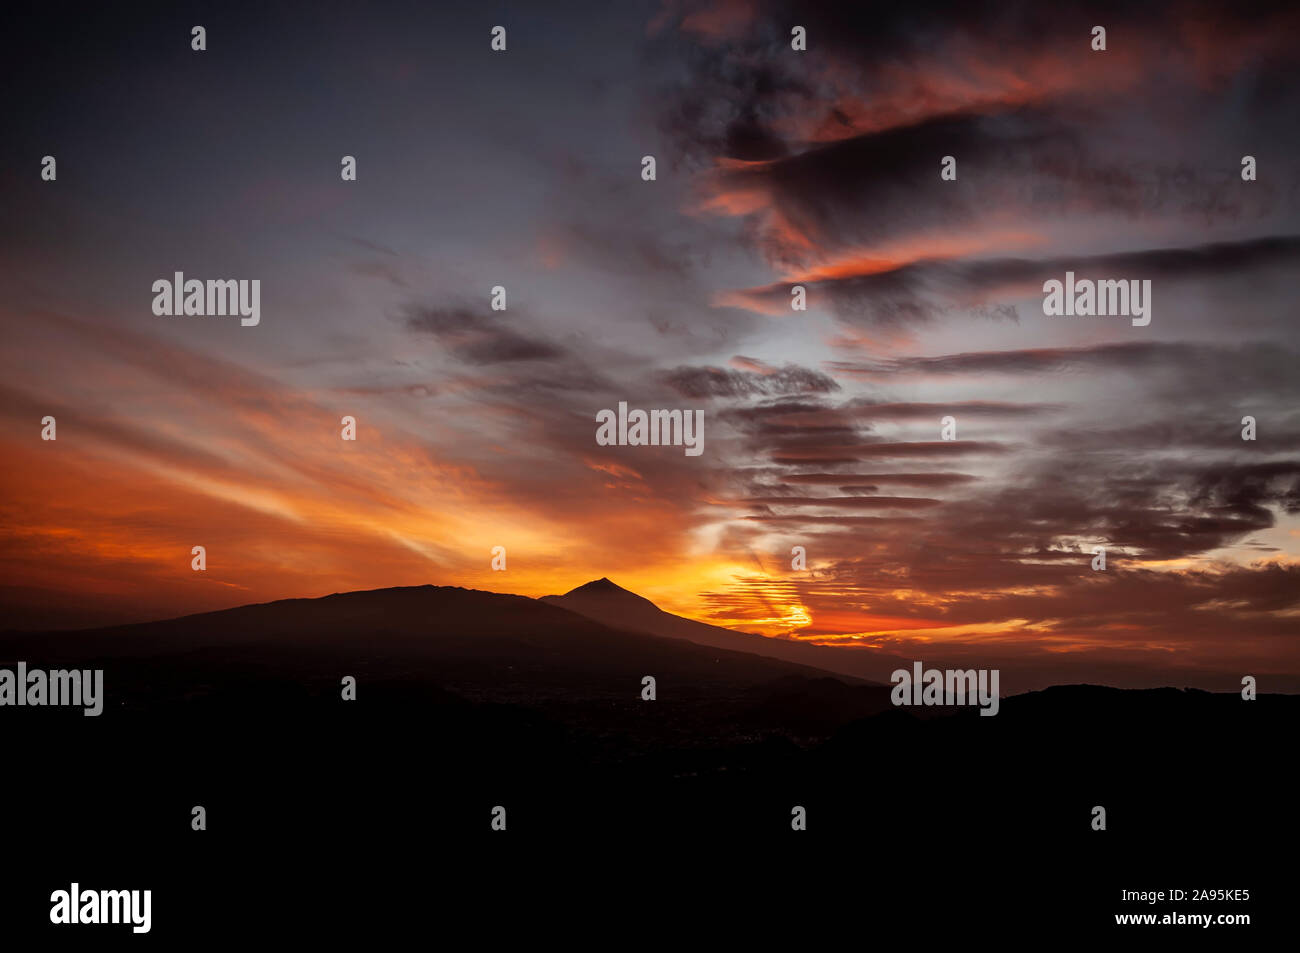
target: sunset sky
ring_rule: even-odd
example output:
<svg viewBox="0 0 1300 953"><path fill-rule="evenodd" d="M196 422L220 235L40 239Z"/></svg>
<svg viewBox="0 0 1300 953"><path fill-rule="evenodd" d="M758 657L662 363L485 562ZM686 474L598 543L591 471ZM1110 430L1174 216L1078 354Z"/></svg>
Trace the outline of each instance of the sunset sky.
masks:
<svg viewBox="0 0 1300 953"><path fill-rule="evenodd" d="M0 142L0 450L0 628L42 628L143 620L294 596L425 582L544 596L604 575L672 611L721 625L902 655L1024 660L1054 668L1053 680L1165 684L1173 671L1300 676L1300 307L1300 115L1295 4L1181 4L968 2L920 6L655 2L611 4L394 5L383 11L331 4L225 12L200 4L10 20L3 68L13 101ZM154 316L151 283L179 270L188 277L260 279L262 319ZM1042 283L1066 274L1152 281L1152 319L1044 316ZM704 410L704 450L597 445L595 414L622 401L634 407ZM190 571L191 546L207 547L208 571ZM341 156L356 156L358 181L340 181ZM508 28L507 52L489 50L493 25ZM207 52L189 49L193 24L207 27ZM790 50L792 26L807 27L808 51ZM488 308L494 285L508 289L508 311ZM340 440L342 416L358 419L358 441ZM40 181L43 155L57 157L57 181ZM508 571L490 570L492 547L507 547ZM956 417L958 441L939 440L943 416ZM657 181L641 180L641 156L657 157ZM1258 181L1241 181L1242 156L1257 158ZM807 288L808 311L790 310L794 284ZM794 545L807 548L808 572L790 570ZM1107 51L1090 49L1092 26L1107 27ZM1094 545L1108 548L1106 572L1090 570ZM940 180L942 156L956 157L957 181ZM57 418L57 442L40 440L44 415ZM1241 440L1242 416L1257 418L1258 440Z"/></svg>

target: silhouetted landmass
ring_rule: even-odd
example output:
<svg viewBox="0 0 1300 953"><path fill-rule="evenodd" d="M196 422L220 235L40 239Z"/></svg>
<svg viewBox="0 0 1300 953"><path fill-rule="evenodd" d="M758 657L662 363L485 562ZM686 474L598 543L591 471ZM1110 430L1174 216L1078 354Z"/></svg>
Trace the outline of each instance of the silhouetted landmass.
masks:
<svg viewBox="0 0 1300 953"><path fill-rule="evenodd" d="M262 865L324 853L321 863L375 863L377 878L420 856L489 864L528 849L567 862L615 850L622 865L684 870L708 843L733 860L757 851L815 879L825 863L891 882L897 904L939 895L954 904L1004 882L1023 892L1026 915L1081 901L1079 891L1099 891L1087 909L1106 913L1119 886L1172 876L1222 888L1228 880L1263 889L1239 855L1295 842L1289 769L1300 720L1300 698L1266 694L1249 703L1236 694L1066 686L1005 698L997 717L981 717L976 708L895 708L888 689L778 659L608 626L546 601L456 588L412 587L277 602L147 624L65 633L9 634L0 638L0 666L104 668L107 699L103 716L86 719L79 709L0 708L9 778L0 800L14 849L61 857L52 871L120 871L127 858L155 881L172 868L193 876L272 877ZM208 831L190 830L190 808L201 803L208 811ZM490 830L490 809L507 807L508 832ZM357 701L341 700L341 678L357 678ZM808 831L790 830L795 805L807 809ZM1090 829L1095 805L1107 808L1107 831ZM656 700L640 697L646 674L656 678ZM158 915L189 909L177 897Z"/></svg>
<svg viewBox="0 0 1300 953"><path fill-rule="evenodd" d="M904 660L876 653L834 648L791 640L771 638L703 623L664 612L652 602L618 586L605 577L578 587L561 596L544 596L541 601L556 605L616 628L689 641L697 644L751 653L818 668L842 675L882 682L888 681L888 672L904 664Z"/></svg>

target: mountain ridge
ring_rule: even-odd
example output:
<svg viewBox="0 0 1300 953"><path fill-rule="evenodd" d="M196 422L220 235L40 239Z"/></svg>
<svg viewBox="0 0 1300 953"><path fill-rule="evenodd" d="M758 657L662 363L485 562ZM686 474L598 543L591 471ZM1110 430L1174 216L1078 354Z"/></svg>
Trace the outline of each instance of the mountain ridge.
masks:
<svg viewBox="0 0 1300 953"><path fill-rule="evenodd" d="M553 595L543 596L540 600L606 624L617 623L620 628L631 628L668 638L680 639L698 644L761 655L819 669L831 675L885 684L890 671L900 666L904 660L854 650L815 645L795 640L776 639L701 622L666 612L649 600L602 577L577 587L559 596Z"/></svg>
<svg viewBox="0 0 1300 953"><path fill-rule="evenodd" d="M374 663L392 671L434 666L452 681L525 690L530 677L547 686L589 684L623 693L648 674L684 688L708 685L741 687L789 676L824 677L825 671L733 647L705 646L590 618L561 605L521 595L453 586L422 585L336 593L317 597L276 600L162 620L83 630L0 634L0 660L51 661L209 655L228 661L275 658L276 664L305 669L325 659Z"/></svg>

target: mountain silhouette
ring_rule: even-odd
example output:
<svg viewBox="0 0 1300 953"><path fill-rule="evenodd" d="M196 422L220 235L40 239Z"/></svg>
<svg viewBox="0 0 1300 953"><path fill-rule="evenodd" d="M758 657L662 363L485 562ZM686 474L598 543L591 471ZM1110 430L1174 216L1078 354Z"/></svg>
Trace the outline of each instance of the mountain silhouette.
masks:
<svg viewBox="0 0 1300 953"><path fill-rule="evenodd" d="M890 672L901 667L910 669L911 661L866 651L821 646L795 640L776 639L707 624L665 612L649 600L619 586L604 577L578 587L562 595L546 595L540 600L612 626L734 651L745 652L821 669L826 672L886 684Z"/></svg>
<svg viewBox="0 0 1300 953"><path fill-rule="evenodd" d="M752 639L735 634L729 645L706 645L599 621L544 600L457 587L419 586L340 593L313 599L289 599L153 622L69 632L0 635L0 658L53 665L116 660L116 685L134 685L134 699L158 699L170 688L179 691L186 681L135 675L160 664L203 663L205 684L221 671L275 671L309 678L332 667L364 665L371 677L404 677L417 674L446 689L501 701L542 698L638 697L645 675L693 694L712 692L725 697L779 679L824 677L825 671L748 651ZM605 581L596 590L617 590L619 600L644 603L644 612L658 612L652 604Z"/></svg>

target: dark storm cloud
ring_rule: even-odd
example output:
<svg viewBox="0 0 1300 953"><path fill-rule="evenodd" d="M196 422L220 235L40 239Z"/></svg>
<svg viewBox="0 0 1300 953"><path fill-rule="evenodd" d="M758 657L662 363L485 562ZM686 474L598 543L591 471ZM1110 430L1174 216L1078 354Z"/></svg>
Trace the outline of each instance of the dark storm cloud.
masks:
<svg viewBox="0 0 1300 953"><path fill-rule="evenodd" d="M895 485L941 487L958 485L978 480L977 476L961 473L932 472L928 473L808 473L784 474L780 477L785 483L831 485L844 489L844 483L859 484L856 488L873 490L882 485Z"/></svg>
<svg viewBox="0 0 1300 953"><path fill-rule="evenodd" d="M1059 540L1073 538L1104 540L1108 546L1130 551L1137 557L1156 559L1184 558L1217 549L1276 524L1272 506L1295 511L1300 464L1228 465L1217 463L1139 461L1121 464L1112 456L1083 456L1024 467L1026 473L985 494L953 503L943 514L938 538L948 537L957 550L984 551L994 539L1003 553L1045 552L1060 548Z"/></svg>
<svg viewBox="0 0 1300 953"><path fill-rule="evenodd" d="M1207 395L1203 404L1189 396L1182 416L1165 415L1160 418L1129 426L1111 427L1089 424L1054 432L1049 430L1035 436L1037 446L1063 453L1125 453L1136 455L1183 450L1189 455L1204 455L1212 451L1237 454L1295 453L1300 444L1300 416L1290 412L1293 421L1284 420L1288 413L1275 411L1265 417L1266 430L1253 441L1242 441L1243 424L1237 414L1224 409L1231 406L1225 398L1217 395ZM1195 391L1195 384L1188 384L1188 391Z"/></svg>
<svg viewBox="0 0 1300 953"><path fill-rule="evenodd" d="M773 396L810 393L827 393L839 390L839 385L831 378L821 372L794 365L787 365L762 372L735 370L709 366L697 367L680 367L666 373L665 380L668 385L683 396L692 398Z"/></svg>
<svg viewBox="0 0 1300 953"><path fill-rule="evenodd" d="M1027 349L962 353L932 357L917 356L887 359L874 362L830 362L829 366L838 373L852 374L885 375L903 372L943 375L972 374L1032 374L1057 373L1082 369L1135 369L1161 365L1194 357L1209 357L1217 351L1214 347L1179 343L1139 341L1080 347Z"/></svg>
<svg viewBox="0 0 1300 953"><path fill-rule="evenodd" d="M942 0L914 5L879 2L854 3L763 0L742 3L704 0L668 5L660 22L697 43L690 76L664 104L664 125L681 139L683 148L750 161L781 157L794 144L774 120L796 109L820 118L823 129L853 134L862 117L835 96L847 91L869 99L879 112L871 125L908 125L907 121L881 122L925 113L924 108L981 112L1017 104L1038 95L1106 88L1084 58L1092 24L1105 24L1115 37L1108 52L1110 73L1131 66L1124 56L1136 50L1149 54L1154 87L1173 66L1186 71L1176 79L1206 78L1206 47L1216 48L1227 62L1236 62L1238 49L1250 52L1257 82L1285 80L1290 48L1282 39L1297 21L1294 5L1282 2L1240 4L1221 0L1190 5L1171 0L1137 5L1125 2L1068 2L1048 4L999 0ZM790 56L790 26L805 26L811 44L807 57ZM907 91L924 104L920 109L892 102L900 76L908 81ZM960 80L960 90L945 98L948 69ZM1291 84L1262 87L1262 96ZM1070 83L1071 63L1079 78Z"/></svg>
<svg viewBox="0 0 1300 953"><path fill-rule="evenodd" d="M820 525L835 527L881 527L890 526L910 528L915 531L917 525L925 523L922 519L913 517L875 517L835 515L827 516L804 514L777 514L769 513L751 514L739 517L743 520L776 526L789 526L797 529L805 525L814 526Z"/></svg>
<svg viewBox="0 0 1300 953"><path fill-rule="evenodd" d="M948 457L1003 454L1010 452L1010 448L996 441L951 441L856 443L843 441L834 446L819 446L795 449L782 447L771 455L772 462L790 466L844 464L852 464L868 459L944 458Z"/></svg>
<svg viewBox="0 0 1300 953"><path fill-rule="evenodd" d="M998 204L1014 200L1060 204L1060 188L1029 187L1039 177L1063 182L1081 174L1102 181L1111 204L1142 200L1143 184L1126 175L1097 176L1083 156L1087 145L1056 115L1022 109L1009 116L946 116L808 149L779 160L718 173L717 188L722 192L757 190L764 193L797 230L825 249L882 241L929 226L951 227L972 222ZM940 156L960 156L960 175L955 188L937 187Z"/></svg>
<svg viewBox="0 0 1300 953"><path fill-rule="evenodd" d="M985 441L952 441L898 442L871 444L858 448L858 458L873 458L940 457L1006 453L1011 449L997 442Z"/></svg>
<svg viewBox="0 0 1300 953"><path fill-rule="evenodd" d="M1012 403L991 401L956 401L948 403L881 402L864 397L842 402L791 400L728 407L716 415L739 433L746 453L786 467L801 467L809 464L844 465L872 458L928 458L947 455L1001 454L1007 450L998 443L983 441L891 442L873 432L876 422L931 421L937 425L946 414L992 419L1032 419L1060 409L1057 405ZM910 477L913 485L952 485L968 479L960 475L934 476L915 474ZM860 483L858 475L846 474L808 482L836 483L842 487Z"/></svg>
<svg viewBox="0 0 1300 953"><path fill-rule="evenodd" d="M794 284L804 284L812 301L825 298L841 318L877 325L927 321L953 308L987 304L996 297L1041 294L1042 284L1049 279L1061 280L1067 271L1074 271L1077 280L1095 280L1117 276L1155 281L1206 279L1252 273L1263 268L1293 268L1300 263L1300 236L1287 235L1240 242L1218 243L1186 248L1165 248L1091 255L1059 256L1039 259L1009 258L954 260L930 259L914 262L886 271L822 281L795 280L737 294L763 309L787 304Z"/></svg>
<svg viewBox="0 0 1300 953"><path fill-rule="evenodd" d="M824 427L806 426L787 426L765 423L748 430L746 449L757 456L768 455L776 462L790 456L802 458L811 456L841 458L847 454L853 454L862 443L875 438L856 428L831 426Z"/></svg>
<svg viewBox="0 0 1300 953"><path fill-rule="evenodd" d="M540 336L527 335L508 326L491 314L460 307L448 308L424 308L407 315L406 327L411 330L432 335L448 350L465 363L476 365L534 361L555 361L566 353Z"/></svg>
<svg viewBox="0 0 1300 953"><path fill-rule="evenodd" d="M740 433L746 453L782 467L831 466L851 465L866 459L884 459L933 458L1005 453L1007 449L999 443L987 441L896 442L887 440L872 432L871 419L922 419L932 415L937 422L941 413L924 405L858 405L852 402L840 405L802 401L780 401L775 403L727 408L718 415ZM1013 414L1021 412L1015 405L1003 405L1014 409ZM856 482L852 476L844 478L845 483Z"/></svg>
<svg viewBox="0 0 1300 953"><path fill-rule="evenodd" d="M1188 502L1192 507L1256 518L1266 513L1269 506L1279 506L1289 513L1300 513L1300 462L1291 461L1244 465L1224 464L1208 466L1198 473ZM1290 446L1300 445L1300 441L1295 441Z"/></svg>
<svg viewBox="0 0 1300 953"><path fill-rule="evenodd" d="M966 417L1001 418L1021 418L1036 417L1062 409L1060 405L1050 404L1013 403L997 401L955 401L944 403L898 402L880 402L863 398L858 398L846 402L835 410L835 415L860 419L905 420L939 420L942 416L951 414Z"/></svg>
<svg viewBox="0 0 1300 953"><path fill-rule="evenodd" d="M738 403L719 411L716 416L729 425L740 435L742 448L747 455L785 464L791 461L816 461L823 464L850 463L857 459L856 452L863 444L882 439L872 433L871 424L835 416L838 405L823 399L799 399L795 398L748 404Z"/></svg>
<svg viewBox="0 0 1300 953"><path fill-rule="evenodd" d="M849 496L827 497L772 496L743 498L736 501L740 503L765 506L803 506L868 510L883 509L922 509L940 505L940 500L928 498L850 495Z"/></svg>
<svg viewBox="0 0 1300 953"><path fill-rule="evenodd" d="M862 434L871 428L861 422L874 421L897 421L938 420L948 414L982 418L1025 418L1038 417L1061 410L1063 405L1040 403L1016 403L1000 401L896 402L863 397L836 403L827 402L783 401L727 408L720 415L744 431L759 434L838 432Z"/></svg>
<svg viewBox="0 0 1300 953"><path fill-rule="evenodd" d="M839 0L694 0L690 2L668 2L656 24L701 37L706 44L725 42L769 43L784 48L789 41L789 24L804 24L817 44L840 56L857 56L865 60L906 63L935 46L938 40L952 34L994 38L993 44L1019 39L1044 44L1073 37L1079 23L1113 23L1145 28L1176 23L1193 12L1203 21L1242 28L1294 8L1281 0L1235 3L1219 0L1189 4L1172 0L1155 0L1138 6L1124 0L1065 0L1048 5L1016 0L932 0L923 4L899 4L881 0L846 3ZM1003 54L1010 57L1016 50L1007 48Z"/></svg>

